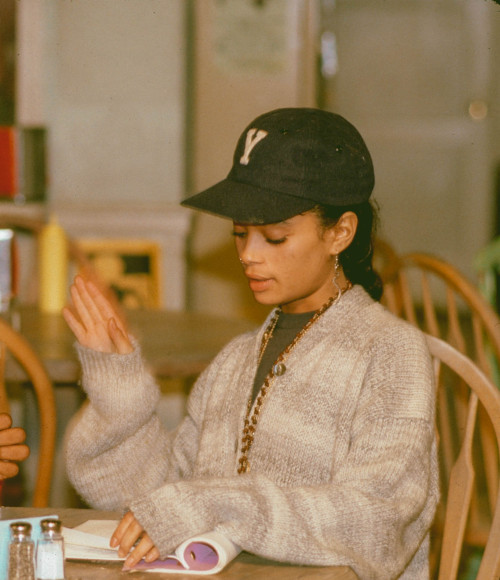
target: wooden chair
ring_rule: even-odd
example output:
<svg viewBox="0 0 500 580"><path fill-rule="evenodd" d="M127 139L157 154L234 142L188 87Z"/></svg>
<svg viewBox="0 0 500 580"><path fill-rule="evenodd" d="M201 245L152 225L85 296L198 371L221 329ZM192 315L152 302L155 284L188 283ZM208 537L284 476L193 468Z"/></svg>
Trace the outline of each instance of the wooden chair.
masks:
<svg viewBox="0 0 500 580"><path fill-rule="evenodd" d="M52 470L54 458L56 429L56 409L52 384L40 360L24 337L12 328L4 319L0 317L0 412L9 412L8 397L5 376L6 359L10 355L20 366L24 373L32 384L38 405L40 420L40 430L37 473L32 501L33 507L44 507L48 505L52 476Z"/></svg>
<svg viewBox="0 0 500 580"><path fill-rule="evenodd" d="M437 417L440 451L440 462L442 481L442 506L444 510L442 537L440 543L438 580L456 580L466 554L467 529L470 524L475 502L481 494L481 480L477 475L484 461L498 461L498 452L500 448L500 391L472 360L441 339L427 335L427 341L433 361L438 393L438 411L445 404L447 418L438 412ZM498 485L495 491L491 518L484 543L484 548L476 580L497 580L500 576L500 503L498 499ZM482 448L478 430L486 421L493 434L494 450ZM449 419L453 422L455 435L452 441L448 440ZM457 404L448 405L450 400ZM434 538L434 542L439 542L439 538Z"/></svg>
<svg viewBox="0 0 500 580"><path fill-rule="evenodd" d="M453 266L440 258L422 253L412 253L397 257L397 261L391 261L391 270L383 272L384 288L383 303L395 314L418 326L431 335L442 338L477 362L481 369L490 377L494 378L494 362L500 360L500 318L475 285Z"/></svg>
<svg viewBox="0 0 500 580"><path fill-rule="evenodd" d="M500 356L500 319L492 307L473 284L453 266L437 257L421 253L411 253L391 260L391 269L383 272L384 288L383 301L392 312L406 319L434 337L440 337L474 361L492 381L496 381L496 370ZM495 508L499 481L499 468L494 433L488 421L481 421L479 428L481 443L486 460L478 467L477 475L481 485L473 499L464 541L470 546L484 548ZM442 399L438 411L441 424L440 435L445 459L443 464L451 469L451 453L456 435L457 415L466 416L465 391L456 389L452 397ZM484 415L484 410L480 408L480 415Z"/></svg>
<svg viewBox="0 0 500 580"><path fill-rule="evenodd" d="M390 281L395 277L400 266L400 262L399 255L394 248L391 243L384 239L379 238L374 239L373 264L374 269L381 275L383 282Z"/></svg>

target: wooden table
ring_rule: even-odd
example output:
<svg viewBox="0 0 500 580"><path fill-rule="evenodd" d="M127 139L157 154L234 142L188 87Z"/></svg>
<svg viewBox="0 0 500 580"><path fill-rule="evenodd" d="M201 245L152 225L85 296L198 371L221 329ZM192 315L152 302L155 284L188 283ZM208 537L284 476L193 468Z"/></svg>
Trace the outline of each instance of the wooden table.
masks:
<svg viewBox="0 0 500 580"><path fill-rule="evenodd" d="M129 310L127 314L130 330L139 341L142 347L144 355L156 376L164 378L193 376L202 371L225 344L233 337L254 328L255 324L249 321L228 319L201 313L158 310ZM72 383L78 381L80 374L80 368L74 348L74 336L67 326L62 316L58 314L43 314L35 307L21 307L16 314L20 331L30 342L43 361L52 380L56 383ZM7 377L11 379L25 378L13 362L7 369Z"/></svg>
<svg viewBox="0 0 500 580"><path fill-rule="evenodd" d="M244 552L213 578L224 580L248 580L252 579L273 580L357 580L357 577L349 567L316 567L287 565L263 559ZM200 575L184 574L168 574L141 572L134 572L131 576L126 572L121 572L122 563L114 562L66 561L66 580L109 580L128 577L134 580L177 580L204 577ZM74 527L89 519L119 519L119 515L112 512L105 512L94 510L50 508L1 508L0 519L20 519L28 517L57 514L65 526Z"/></svg>

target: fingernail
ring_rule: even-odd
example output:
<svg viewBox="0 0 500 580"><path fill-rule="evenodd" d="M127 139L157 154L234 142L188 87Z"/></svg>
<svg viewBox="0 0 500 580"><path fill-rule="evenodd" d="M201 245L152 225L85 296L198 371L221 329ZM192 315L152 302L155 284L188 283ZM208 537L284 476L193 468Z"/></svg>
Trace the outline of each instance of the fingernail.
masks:
<svg viewBox="0 0 500 580"><path fill-rule="evenodd" d="M110 541L110 547L115 548L118 544L118 540L114 537L112 537Z"/></svg>

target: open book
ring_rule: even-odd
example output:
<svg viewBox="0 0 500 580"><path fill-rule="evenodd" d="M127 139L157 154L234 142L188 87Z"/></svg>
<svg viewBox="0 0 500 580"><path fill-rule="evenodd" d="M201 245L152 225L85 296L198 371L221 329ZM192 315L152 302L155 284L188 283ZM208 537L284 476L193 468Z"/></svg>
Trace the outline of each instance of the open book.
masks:
<svg viewBox="0 0 500 580"><path fill-rule="evenodd" d="M222 570L241 550L238 546L220 533L213 531L186 540L176 549L175 553L165 559L152 562L140 561L132 570L171 573L214 574ZM63 533L65 544L65 555L67 559L102 560L125 560L118 556L117 549L109 547L109 542L112 534L118 525L118 521L110 520L90 520L75 528L63 528Z"/></svg>

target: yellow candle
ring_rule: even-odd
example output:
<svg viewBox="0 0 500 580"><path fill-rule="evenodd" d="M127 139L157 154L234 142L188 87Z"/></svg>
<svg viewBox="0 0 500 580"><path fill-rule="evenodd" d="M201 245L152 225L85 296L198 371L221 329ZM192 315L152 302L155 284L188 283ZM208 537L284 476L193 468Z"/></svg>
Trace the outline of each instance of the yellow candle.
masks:
<svg viewBox="0 0 500 580"><path fill-rule="evenodd" d="M40 233L39 238L39 306L41 311L51 313L60 312L66 302L68 281L68 247L66 234L54 216L51 216L50 220L44 227Z"/></svg>

